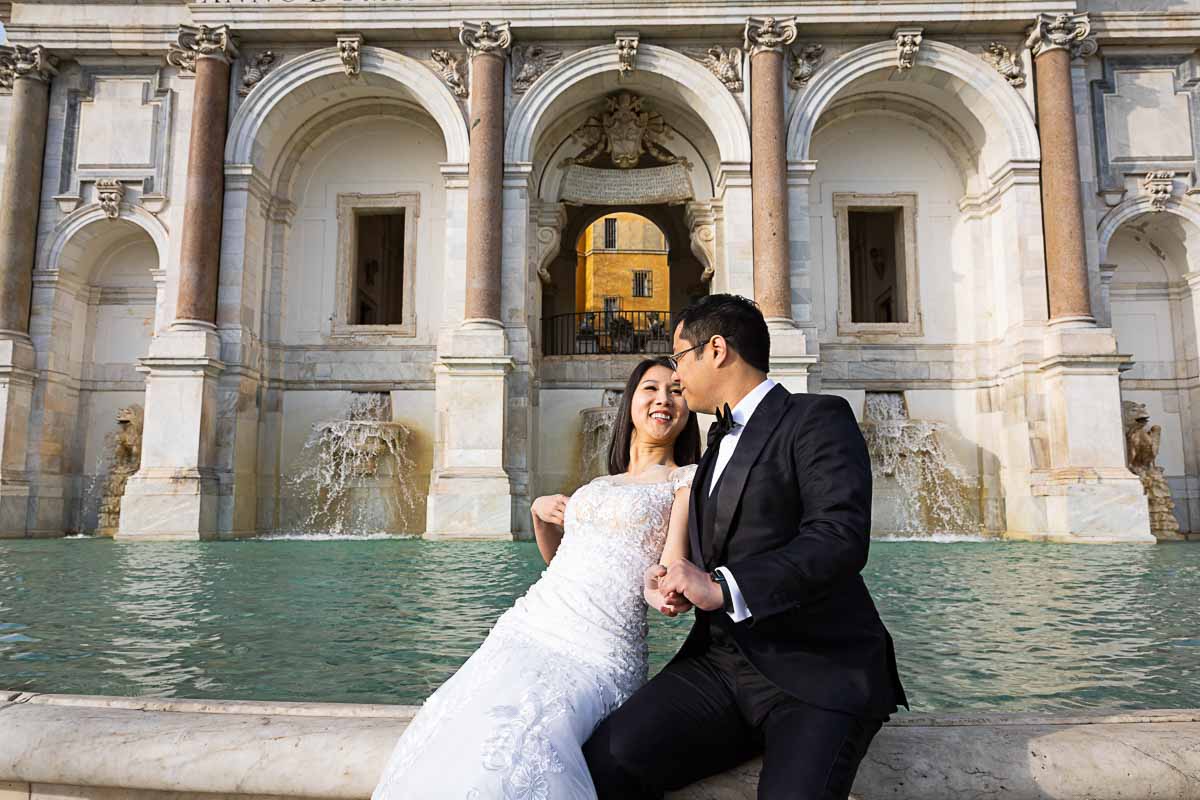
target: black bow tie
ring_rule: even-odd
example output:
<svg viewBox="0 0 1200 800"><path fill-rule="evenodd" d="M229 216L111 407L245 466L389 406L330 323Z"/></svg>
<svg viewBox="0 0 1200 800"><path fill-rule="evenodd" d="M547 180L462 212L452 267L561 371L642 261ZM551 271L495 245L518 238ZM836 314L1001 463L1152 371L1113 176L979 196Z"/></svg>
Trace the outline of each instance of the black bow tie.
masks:
<svg viewBox="0 0 1200 800"><path fill-rule="evenodd" d="M715 411L716 421L708 428L708 439L707 444L709 448L713 447L728 433L735 427L731 410L728 404L724 404L723 409L720 408Z"/></svg>

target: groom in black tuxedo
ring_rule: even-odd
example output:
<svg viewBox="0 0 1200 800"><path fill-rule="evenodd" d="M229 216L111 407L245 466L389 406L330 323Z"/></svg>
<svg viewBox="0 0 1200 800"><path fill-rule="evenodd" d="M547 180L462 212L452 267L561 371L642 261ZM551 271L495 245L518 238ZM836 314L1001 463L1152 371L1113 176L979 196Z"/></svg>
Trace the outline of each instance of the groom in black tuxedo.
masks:
<svg viewBox="0 0 1200 800"><path fill-rule="evenodd" d="M696 607L696 623L677 657L599 726L583 749L601 800L652 799L763 754L758 798L846 799L866 748L889 715L907 701L897 673L893 645L860 574L868 558L872 475L866 446L849 405L836 395L794 394L767 378L770 342L766 322L752 301L733 295L711 295L683 311L674 332L675 370L690 409L718 412L693 483L689 518L690 560L651 568L646 577L647 601L671 615Z"/></svg>

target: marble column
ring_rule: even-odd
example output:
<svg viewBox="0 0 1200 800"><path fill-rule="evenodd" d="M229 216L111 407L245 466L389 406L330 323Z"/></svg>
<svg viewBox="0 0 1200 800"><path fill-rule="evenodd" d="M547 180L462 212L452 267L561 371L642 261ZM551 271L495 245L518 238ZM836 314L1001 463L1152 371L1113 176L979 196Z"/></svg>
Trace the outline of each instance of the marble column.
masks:
<svg viewBox="0 0 1200 800"><path fill-rule="evenodd" d="M507 23L493 24L485 21L476 25L464 23L459 39L469 48L471 69L470 94L470 146L467 231L468 249L465 317L470 321L500 321L501 313L502 200L504 117L504 74L511 37Z"/></svg>
<svg viewBox="0 0 1200 800"><path fill-rule="evenodd" d="M1090 24L1086 14L1061 14L1056 16L1040 15L1027 41L1034 54L1037 112L1042 155L1042 201L1050 320L1063 323L1094 323L1090 304L1078 144L1072 88L1071 59L1085 50L1094 51L1095 45L1088 39Z"/></svg>
<svg viewBox="0 0 1200 800"><path fill-rule="evenodd" d="M463 23L459 39L470 51L470 161L467 168L464 290L461 322L441 333L436 371L436 431L425 535L429 538L512 539L521 490L517 490L506 466L518 453L511 444L519 437L517 420L509 413L511 403L520 404L525 381L517 381L509 334L520 343L520 330L504 328L501 298L505 221L503 144L504 70L511 39L508 23ZM451 206L458 176L447 174L447 205ZM459 298L446 298L447 320L455 320ZM461 235L460 229L448 222L449 236ZM449 252L458 250L458 241L449 242Z"/></svg>
<svg viewBox="0 0 1200 800"><path fill-rule="evenodd" d="M141 365L147 374L141 466L127 483L116 538L138 540L191 540L217 538L223 530L218 519L219 483L217 471L218 379L224 369L216 327L224 184L224 156L231 61L238 56L235 39L228 27L182 26L166 60L185 74L194 74L192 113L179 265L179 291L176 318L168 330L156 334Z"/></svg>
<svg viewBox="0 0 1200 800"><path fill-rule="evenodd" d="M753 207L753 255L754 297L767 320L791 322L791 293L789 275L789 229L785 115L784 110L784 49L795 41L798 32L794 18L782 19L750 17L745 26L745 46L749 55L751 75L751 172Z"/></svg>
<svg viewBox="0 0 1200 800"><path fill-rule="evenodd" d="M29 485L26 467L34 377L34 353L28 330L49 103L50 82L56 72L54 59L42 46L18 46L0 47L0 84L12 88L11 122L6 141L6 163L0 190L0 538L23 537L28 531Z"/></svg>

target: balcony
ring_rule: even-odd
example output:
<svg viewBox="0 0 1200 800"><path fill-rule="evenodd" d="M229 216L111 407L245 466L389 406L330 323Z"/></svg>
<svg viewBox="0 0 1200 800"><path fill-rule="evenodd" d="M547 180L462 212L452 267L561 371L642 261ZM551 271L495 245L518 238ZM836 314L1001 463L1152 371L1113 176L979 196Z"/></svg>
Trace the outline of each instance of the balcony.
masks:
<svg viewBox="0 0 1200 800"><path fill-rule="evenodd" d="M557 315L543 320L543 356L624 355L669 355L672 351L672 338L671 311L591 311Z"/></svg>

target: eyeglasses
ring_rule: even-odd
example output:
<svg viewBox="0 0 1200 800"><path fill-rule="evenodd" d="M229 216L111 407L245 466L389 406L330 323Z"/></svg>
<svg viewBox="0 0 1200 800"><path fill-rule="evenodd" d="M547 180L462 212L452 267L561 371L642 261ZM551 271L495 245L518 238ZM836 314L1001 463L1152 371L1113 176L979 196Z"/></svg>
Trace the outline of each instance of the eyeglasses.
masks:
<svg viewBox="0 0 1200 800"><path fill-rule="evenodd" d="M711 342L711 337L710 339L702 343L669 356L666 359L670 364L673 370L678 370L678 363L680 358L690 352L701 349Z"/></svg>

